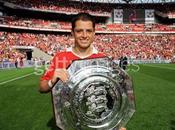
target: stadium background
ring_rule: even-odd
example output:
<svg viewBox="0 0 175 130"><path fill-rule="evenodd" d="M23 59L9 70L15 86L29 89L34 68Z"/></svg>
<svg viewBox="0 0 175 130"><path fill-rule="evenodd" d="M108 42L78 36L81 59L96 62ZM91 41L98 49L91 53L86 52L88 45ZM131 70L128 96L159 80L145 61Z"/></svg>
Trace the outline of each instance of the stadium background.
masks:
<svg viewBox="0 0 175 130"><path fill-rule="evenodd" d="M133 79L136 99L136 112L131 120L126 126L128 130L175 130L175 93L175 63L175 29L175 3L173 0L169 1L146 0L146 1L137 0L133 1L117 1L114 3L105 3L105 1L87 2L80 1L56 0L49 1L43 0L7 0L5 1L1 0L0 3L0 129L5 130L36 130L40 129L47 130L56 130L54 123L50 94L42 95L38 91L39 78L45 68L40 66L48 61L56 52L61 51L73 44L73 40L70 34L71 27L70 22L71 18L78 12L88 12L94 16L97 22L96 31L96 36L94 44L99 50L114 58L117 63L120 56L127 56L130 64L127 70ZM15 63L19 64L16 70ZM36 64L38 67L34 67Z"/></svg>

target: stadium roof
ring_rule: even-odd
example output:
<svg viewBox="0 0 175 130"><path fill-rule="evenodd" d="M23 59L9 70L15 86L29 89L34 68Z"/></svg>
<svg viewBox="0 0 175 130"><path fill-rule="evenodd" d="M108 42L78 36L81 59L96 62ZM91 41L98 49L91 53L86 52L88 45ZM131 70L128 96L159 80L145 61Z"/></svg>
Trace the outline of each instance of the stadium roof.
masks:
<svg viewBox="0 0 175 130"><path fill-rule="evenodd" d="M163 3L174 3L175 1L175 0L71 0L74 1L86 2L90 2L105 3L113 3L124 4L128 3L137 4L149 4L156 3L154 4Z"/></svg>

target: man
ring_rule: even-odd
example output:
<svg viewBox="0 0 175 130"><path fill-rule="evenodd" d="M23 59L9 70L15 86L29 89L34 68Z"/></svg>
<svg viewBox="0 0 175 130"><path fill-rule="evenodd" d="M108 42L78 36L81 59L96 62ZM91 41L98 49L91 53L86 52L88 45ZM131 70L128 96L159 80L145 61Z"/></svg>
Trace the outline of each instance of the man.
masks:
<svg viewBox="0 0 175 130"><path fill-rule="evenodd" d="M66 70L69 65L70 65L72 61L80 59L93 58L105 57L105 55L101 53L98 52L92 45L94 39L95 33L95 22L92 17L91 15L84 13L80 13L73 19L72 24L72 34L75 40L74 46L72 48L68 48L66 52L63 52L57 53L53 59L53 60L49 69L44 75L41 79L40 86L40 92L46 92L50 91L53 86L57 81L59 79L63 81L64 82L68 80L68 74Z"/></svg>
<svg viewBox="0 0 175 130"><path fill-rule="evenodd" d="M101 53L100 53L94 48L92 44L94 40L95 32L95 22L92 16L86 13L80 13L76 15L76 16L72 21L72 34L75 40L74 45L72 48L68 48L65 52L60 52L55 55L50 66L50 67L42 77L40 83L40 92L49 92L57 81L60 80L64 82L65 82L68 80L69 76L67 71L66 70L71 63L72 61L80 59L95 58L105 57L105 55Z"/></svg>

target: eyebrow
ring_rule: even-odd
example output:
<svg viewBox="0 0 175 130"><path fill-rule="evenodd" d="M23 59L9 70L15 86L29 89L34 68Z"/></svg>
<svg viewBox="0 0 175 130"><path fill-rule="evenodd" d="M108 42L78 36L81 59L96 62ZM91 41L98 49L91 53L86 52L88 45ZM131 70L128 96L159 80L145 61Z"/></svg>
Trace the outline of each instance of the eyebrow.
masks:
<svg viewBox="0 0 175 130"><path fill-rule="evenodd" d="M81 31L82 30L91 31L95 30L93 28L91 29L86 29L76 28L73 30L77 30Z"/></svg>

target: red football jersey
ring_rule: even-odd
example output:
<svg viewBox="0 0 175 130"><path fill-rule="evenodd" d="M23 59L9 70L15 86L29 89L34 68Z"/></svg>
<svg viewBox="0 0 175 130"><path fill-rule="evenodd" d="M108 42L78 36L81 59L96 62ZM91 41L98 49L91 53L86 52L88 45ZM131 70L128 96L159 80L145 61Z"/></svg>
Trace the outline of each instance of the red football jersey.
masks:
<svg viewBox="0 0 175 130"><path fill-rule="evenodd" d="M75 60L86 59L97 58L101 58L106 56L102 53L98 53L96 49L94 52L93 50L93 54L85 58L82 58L78 56L71 51L60 52L55 55L53 59L49 68L41 78L41 80L50 80L52 77L54 73L55 69L60 69L64 68L67 69L71 63Z"/></svg>

